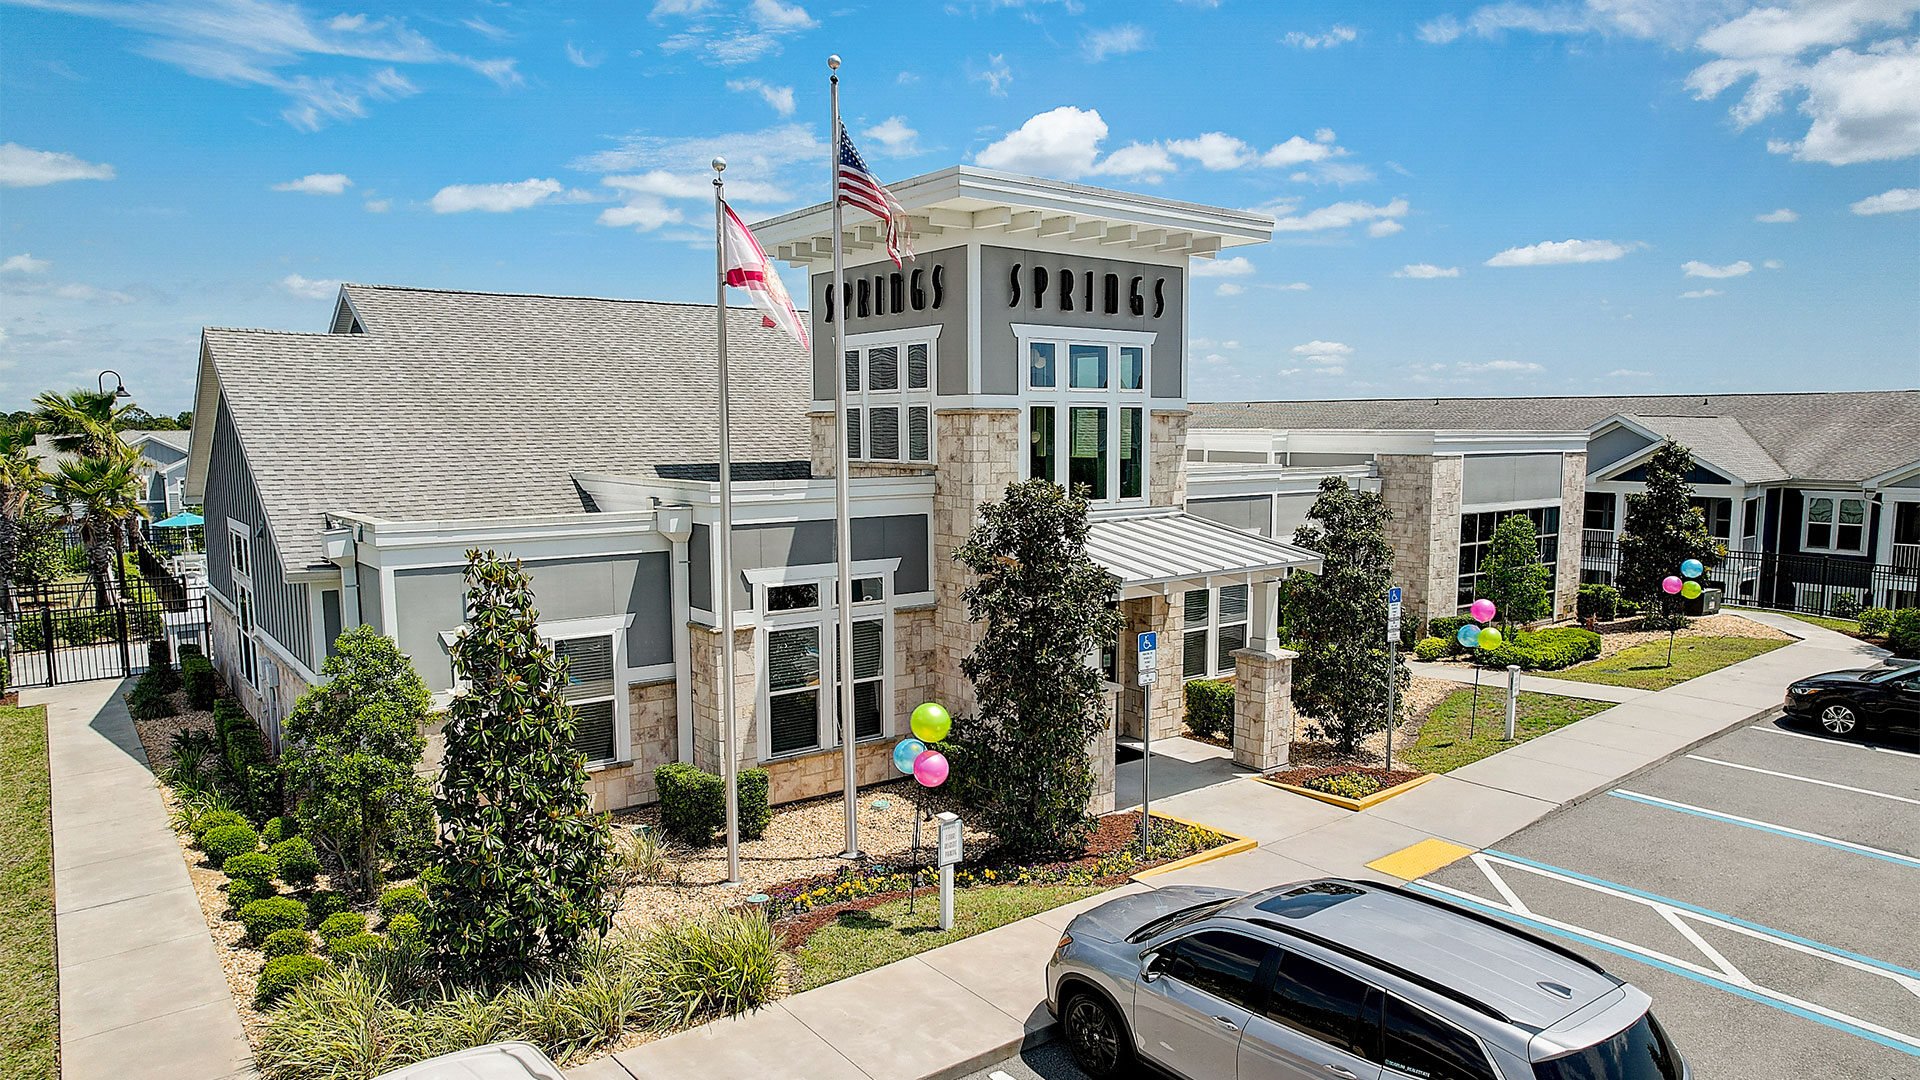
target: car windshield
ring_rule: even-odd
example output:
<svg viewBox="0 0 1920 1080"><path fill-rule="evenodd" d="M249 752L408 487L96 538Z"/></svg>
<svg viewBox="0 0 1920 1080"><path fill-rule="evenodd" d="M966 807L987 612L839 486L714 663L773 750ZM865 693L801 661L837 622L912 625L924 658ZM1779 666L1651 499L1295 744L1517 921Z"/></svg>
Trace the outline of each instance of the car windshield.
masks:
<svg viewBox="0 0 1920 1080"><path fill-rule="evenodd" d="M1914 678L1920 675L1920 665L1906 665L1888 670L1874 673L1867 677L1867 681L1878 683Z"/></svg>
<svg viewBox="0 0 1920 1080"><path fill-rule="evenodd" d="M1230 896L1219 900L1207 901L1163 915L1145 924L1128 936L1128 942L1140 942L1169 930L1200 920L1237 901L1239 897Z"/></svg>
<svg viewBox="0 0 1920 1080"><path fill-rule="evenodd" d="M1648 1013L1633 1025L1607 1041L1567 1055L1534 1063L1535 1080L1678 1080L1682 1075L1681 1061L1652 1014Z"/></svg>

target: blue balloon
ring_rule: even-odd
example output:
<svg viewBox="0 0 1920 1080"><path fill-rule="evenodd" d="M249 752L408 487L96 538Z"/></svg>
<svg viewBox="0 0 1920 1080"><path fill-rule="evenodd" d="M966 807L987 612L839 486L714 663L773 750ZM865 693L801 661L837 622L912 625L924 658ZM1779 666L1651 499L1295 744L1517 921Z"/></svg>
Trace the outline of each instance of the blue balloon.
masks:
<svg viewBox="0 0 1920 1080"><path fill-rule="evenodd" d="M912 774L916 758L928 749L919 739L907 738L898 743L893 751L892 758L896 770L904 774Z"/></svg>
<svg viewBox="0 0 1920 1080"><path fill-rule="evenodd" d="M1688 559L1682 562L1680 569L1683 576L1690 579L1700 577L1704 571L1704 565L1697 559Z"/></svg>
<svg viewBox="0 0 1920 1080"><path fill-rule="evenodd" d="M1460 645L1467 648L1477 648L1480 632L1480 627L1472 624L1465 624L1458 628L1456 638Z"/></svg>

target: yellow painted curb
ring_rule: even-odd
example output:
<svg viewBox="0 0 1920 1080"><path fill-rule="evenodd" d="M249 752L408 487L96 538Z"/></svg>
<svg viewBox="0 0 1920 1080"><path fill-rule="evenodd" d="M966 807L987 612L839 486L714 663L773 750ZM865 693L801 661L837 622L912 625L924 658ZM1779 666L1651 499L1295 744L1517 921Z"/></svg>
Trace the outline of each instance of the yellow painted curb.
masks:
<svg viewBox="0 0 1920 1080"><path fill-rule="evenodd" d="M1426 876L1466 856L1473 854L1473 849L1435 838L1429 838L1365 864L1368 868L1403 880L1412 881Z"/></svg>
<svg viewBox="0 0 1920 1080"><path fill-rule="evenodd" d="M1205 829L1228 838L1228 843L1141 872L1132 876L1131 880L1138 880L1179 870L1254 849L1259 844L1256 840L1238 835L1212 825L1193 821L1152 810L1151 816L1193 827Z"/></svg>
<svg viewBox="0 0 1920 1080"><path fill-rule="evenodd" d="M1257 781L1351 811L1361 811L1411 790L1433 779L1438 773L1428 773L1406 782L1383 790L1358 800L1351 799L1263 777L1254 777Z"/></svg>

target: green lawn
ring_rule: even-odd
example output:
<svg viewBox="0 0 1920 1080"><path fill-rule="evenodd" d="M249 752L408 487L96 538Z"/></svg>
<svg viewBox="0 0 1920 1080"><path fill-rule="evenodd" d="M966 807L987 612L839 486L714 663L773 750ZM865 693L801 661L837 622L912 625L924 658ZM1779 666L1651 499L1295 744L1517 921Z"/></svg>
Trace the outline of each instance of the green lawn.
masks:
<svg viewBox="0 0 1920 1080"><path fill-rule="evenodd" d="M1451 693L1434 708L1415 745L1401 755L1405 765L1427 772L1447 772L1612 707L1612 703L1522 691L1518 701L1515 741L1504 740L1505 689L1480 689L1477 722L1473 717L1473 690L1463 689Z"/></svg>
<svg viewBox="0 0 1920 1080"><path fill-rule="evenodd" d="M1861 637L1860 625L1857 620L1844 619L1786 611L1774 612L1776 613L1809 624L1852 636Z"/></svg>
<svg viewBox="0 0 1920 1080"><path fill-rule="evenodd" d="M1544 677L1653 690L1661 690L1693 678L1771 651L1790 643L1784 640L1741 637L1696 637L1674 639L1671 666L1668 662L1668 641L1658 640L1630 647L1610 657L1591 661L1557 672L1535 672Z"/></svg>
<svg viewBox="0 0 1920 1080"><path fill-rule="evenodd" d="M810 989L992 929L1046 910L1105 891L1105 887L1074 885L1022 886L1000 885L955 890L955 927L948 932L938 929L939 902L936 889L918 896L913 915L908 914L906 900L891 901L866 911L847 912L815 932L797 952L799 967L796 990Z"/></svg>
<svg viewBox="0 0 1920 1080"><path fill-rule="evenodd" d="M50 800L45 707L0 709L0 1076L25 1080L50 1080L56 1075L57 999L52 894Z"/></svg>

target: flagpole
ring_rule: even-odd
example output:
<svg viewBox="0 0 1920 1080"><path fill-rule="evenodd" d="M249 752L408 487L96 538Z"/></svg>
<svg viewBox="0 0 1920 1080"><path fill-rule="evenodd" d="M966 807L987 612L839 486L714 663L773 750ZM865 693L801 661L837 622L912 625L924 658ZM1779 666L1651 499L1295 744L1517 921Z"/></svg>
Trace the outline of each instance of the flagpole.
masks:
<svg viewBox="0 0 1920 1080"><path fill-rule="evenodd" d="M725 158L713 158L716 232L716 295L718 355L719 546L718 561L720 587L716 602L720 609L721 636L720 695L722 742L722 776L725 793L725 827L727 850L727 883L740 883L737 721L735 699L735 613L732 598L733 581L731 547L732 531L731 468L729 421L724 182L721 175L726 167Z"/></svg>
<svg viewBox="0 0 1920 1080"><path fill-rule="evenodd" d="M831 367L835 392L836 461L834 466L836 519L835 524L837 641L835 665L843 758L846 848L842 858L859 859L857 812L858 801L852 673L851 558L847 389L844 375L846 300L840 190L840 124L838 75L841 58L833 54L828 60L832 119L829 138L832 167L830 198L833 266L832 289L839 308L833 321L835 347Z"/></svg>

